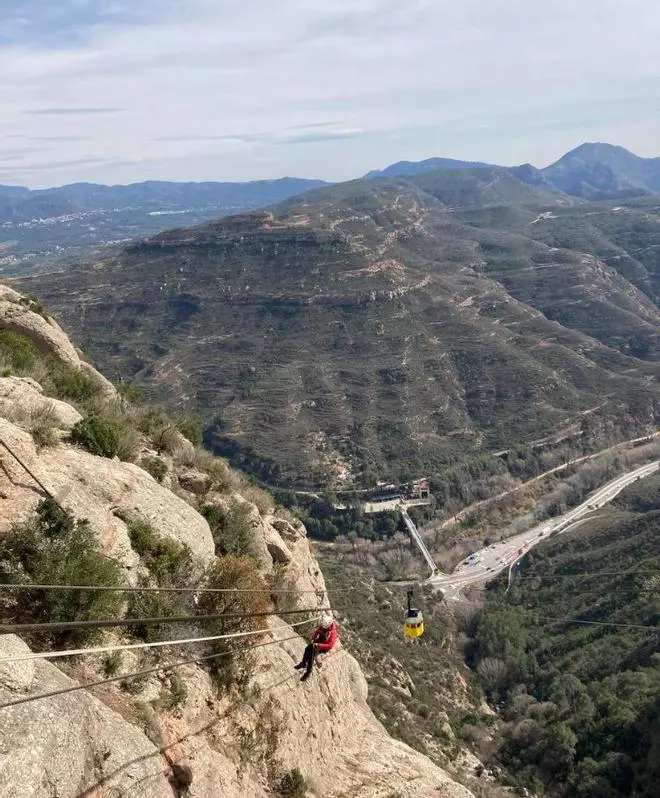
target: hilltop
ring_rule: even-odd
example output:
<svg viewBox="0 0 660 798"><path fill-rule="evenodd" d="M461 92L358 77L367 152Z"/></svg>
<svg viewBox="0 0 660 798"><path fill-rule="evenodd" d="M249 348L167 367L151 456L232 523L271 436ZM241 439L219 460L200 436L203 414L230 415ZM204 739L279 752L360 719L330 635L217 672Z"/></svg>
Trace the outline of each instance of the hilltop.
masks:
<svg viewBox="0 0 660 798"><path fill-rule="evenodd" d="M408 478L480 459L479 469L497 471L502 464L487 453L538 440L585 433L584 446L598 430L625 437L656 424L660 351L657 265L653 255L660 213L657 204L591 207L519 181L503 169L436 171L397 180L360 180L314 191L262 213L236 216L191 229L174 230L129 245L115 257L70 270L24 279L24 289L42 296L105 371L148 386L150 396L178 411L201 414L209 443L270 484L332 485L340 472L349 484L372 484L377 477Z"/></svg>
<svg viewBox="0 0 660 798"><path fill-rule="evenodd" d="M554 163L542 168L527 164L507 168L509 173L523 182L559 193L589 200L617 199L658 194L660 190L660 158L642 158L619 146L602 143L584 143L564 155ZM441 158L432 158L417 162L401 161L382 169L369 172L367 177L393 177L419 174L439 169L482 168L492 168L492 166L481 162L470 162Z"/></svg>
<svg viewBox="0 0 660 798"><path fill-rule="evenodd" d="M400 161L390 165L381 170L371 170L364 177L371 178L388 178L402 176L409 176L429 171L435 171L441 169L447 169L486 168L492 165L477 161L466 161L447 158L438 157L426 159L421 161Z"/></svg>
<svg viewBox="0 0 660 798"><path fill-rule="evenodd" d="M660 193L660 158L642 158L619 146L600 143L585 143L568 153L551 165L541 170L543 175L556 188L569 194L590 199L610 199L639 196Z"/></svg>

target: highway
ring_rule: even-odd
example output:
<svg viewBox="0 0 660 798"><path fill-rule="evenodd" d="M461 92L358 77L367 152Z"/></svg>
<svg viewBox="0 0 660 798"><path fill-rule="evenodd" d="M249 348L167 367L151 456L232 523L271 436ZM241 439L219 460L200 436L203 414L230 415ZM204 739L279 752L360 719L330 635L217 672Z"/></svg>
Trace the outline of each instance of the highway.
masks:
<svg viewBox="0 0 660 798"><path fill-rule="evenodd" d="M637 479L650 475L660 469L660 462L657 461L638 468L611 481L593 493L580 505L561 516L547 520L525 532L501 541L478 551L471 565L463 560L451 574L440 574L431 577L425 582L441 589L447 600L460 600L462 588L472 584L482 583L491 579L497 574L512 567L517 560L552 533L563 533L594 510L607 504L626 487Z"/></svg>

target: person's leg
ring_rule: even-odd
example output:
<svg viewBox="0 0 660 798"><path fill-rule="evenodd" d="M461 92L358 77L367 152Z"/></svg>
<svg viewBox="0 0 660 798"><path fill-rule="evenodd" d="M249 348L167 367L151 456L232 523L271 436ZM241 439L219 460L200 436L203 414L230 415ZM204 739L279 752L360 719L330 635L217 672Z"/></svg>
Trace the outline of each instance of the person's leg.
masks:
<svg viewBox="0 0 660 798"><path fill-rule="evenodd" d="M305 648L301 662L295 666L296 669L309 668L313 662L314 646L310 643Z"/></svg>
<svg viewBox="0 0 660 798"><path fill-rule="evenodd" d="M309 644L305 651L306 669L302 677L301 676L301 681L305 681L311 674L313 668L316 650L312 644Z"/></svg>

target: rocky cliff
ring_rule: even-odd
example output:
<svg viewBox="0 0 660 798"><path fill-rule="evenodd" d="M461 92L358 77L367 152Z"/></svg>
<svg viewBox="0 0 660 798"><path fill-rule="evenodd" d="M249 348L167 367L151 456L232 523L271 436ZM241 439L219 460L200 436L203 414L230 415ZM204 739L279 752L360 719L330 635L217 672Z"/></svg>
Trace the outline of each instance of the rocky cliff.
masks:
<svg viewBox="0 0 660 798"><path fill-rule="evenodd" d="M389 798L400 796L467 798L472 794L418 752L389 737L367 706L367 683L355 659L340 644L308 682L301 684L293 667L302 654L305 639L273 613L260 641L265 643L243 665L243 679L219 691L206 667L194 664L150 675L128 687L120 682L0 709L0 797L134 796L160 798L179 795L257 798L281 794L282 778L298 768L307 784L294 795ZM129 446L119 447L122 459L85 452L75 431L83 419L113 413L126 430L130 411L111 385L86 364L53 321L18 294L3 288L0 294L0 354L5 362L0 379L0 538L31 518L46 491L75 518L87 518L102 553L120 563L124 584L135 585L146 567L132 544L127 518L142 518L163 538L185 546L190 555L192 585L217 559L213 531L200 509L241 507L261 574L292 592L272 595L278 610L297 609L328 600L324 580L302 524L276 514L263 497L254 505L249 486L165 424L156 435L147 423L137 424ZM60 668L42 659L8 662L7 658L29 654L28 642L13 634L0 635L0 705L35 694L102 679L107 670L99 656L78 657ZM204 650L179 647L147 659L151 666L199 656ZM118 673L127 673L147 666L139 653L124 651ZM130 637L112 631L103 642L132 642ZM160 701L176 680L177 702ZM94 391L82 390L77 373L93 380ZM67 382L57 373L58 365L66 366ZM145 464L160 463L158 472L145 470ZM15 353L39 353L23 359Z"/></svg>

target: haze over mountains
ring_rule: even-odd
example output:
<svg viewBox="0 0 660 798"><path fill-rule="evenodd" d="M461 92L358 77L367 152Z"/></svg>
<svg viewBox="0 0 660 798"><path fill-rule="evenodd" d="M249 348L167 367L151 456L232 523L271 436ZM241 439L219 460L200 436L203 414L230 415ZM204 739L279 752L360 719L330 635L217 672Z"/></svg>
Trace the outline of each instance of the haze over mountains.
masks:
<svg viewBox="0 0 660 798"><path fill-rule="evenodd" d="M519 180L503 167L427 171L403 178L359 180L315 190L264 212L229 217L197 228L174 230L131 244L113 257L87 266L24 280L21 287L43 297L106 372L151 385L158 399L184 412L200 412L214 446L269 482L315 485L334 484L339 473L347 484L370 484L376 477L407 478L478 458L508 447L566 436L588 440L590 431L609 429L614 435L649 429L657 422L660 405L657 383L660 372L660 262L660 200L652 196L598 205Z"/></svg>
<svg viewBox="0 0 660 798"><path fill-rule="evenodd" d="M19 186L0 186L0 272L15 273L48 268L53 264L99 252L132 239L166 230L174 224L193 225L234 213L261 208L324 185L324 181L294 178L245 183L184 183L153 181L122 186L79 184L35 191ZM543 170L528 164L506 168L511 175L521 182L556 193L587 200L601 200L650 195L660 192L660 159L640 158L622 148L606 144L583 144ZM502 168L478 161L463 161L447 158L431 158L419 162L401 161L367 174L367 178L405 177L438 170Z"/></svg>
<svg viewBox="0 0 660 798"><path fill-rule="evenodd" d="M165 229L175 223L194 224L233 213L262 207L326 184L322 181L293 178L242 183L221 183L217 182L185 183L157 181L111 186L83 183L42 190L32 190L19 186L0 186L0 269L9 271L33 266L42 267L54 259L70 258L93 250Z"/></svg>

